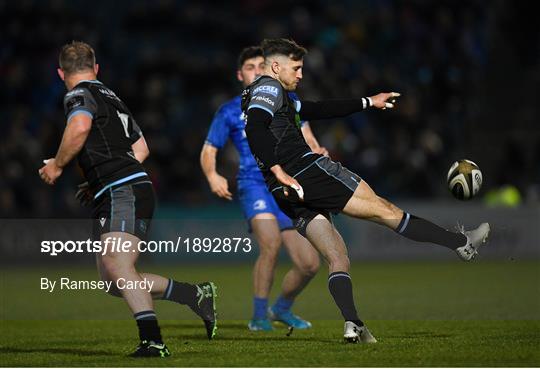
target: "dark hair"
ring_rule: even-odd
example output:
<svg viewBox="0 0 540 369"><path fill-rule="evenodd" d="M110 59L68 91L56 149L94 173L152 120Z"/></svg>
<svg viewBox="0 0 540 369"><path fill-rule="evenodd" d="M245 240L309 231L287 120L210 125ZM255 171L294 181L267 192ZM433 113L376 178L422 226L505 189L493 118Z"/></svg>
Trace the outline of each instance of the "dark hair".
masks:
<svg viewBox="0 0 540 369"><path fill-rule="evenodd" d="M241 69L246 60L257 57L263 57L263 52L261 48L257 46L251 46L243 49L239 55L237 60L238 64L238 69Z"/></svg>
<svg viewBox="0 0 540 369"><path fill-rule="evenodd" d="M264 39L261 44L261 47L263 51L263 56L266 58L273 55L283 55L288 57L295 61L299 61L307 54L307 50L303 47L299 46L295 41L287 39L282 38L278 39Z"/></svg>
<svg viewBox="0 0 540 369"><path fill-rule="evenodd" d="M77 41L72 41L72 42L63 46L59 56L59 63L60 67L66 74L70 74L84 71L89 69L93 69L95 65L95 53L91 46L83 42Z"/></svg>

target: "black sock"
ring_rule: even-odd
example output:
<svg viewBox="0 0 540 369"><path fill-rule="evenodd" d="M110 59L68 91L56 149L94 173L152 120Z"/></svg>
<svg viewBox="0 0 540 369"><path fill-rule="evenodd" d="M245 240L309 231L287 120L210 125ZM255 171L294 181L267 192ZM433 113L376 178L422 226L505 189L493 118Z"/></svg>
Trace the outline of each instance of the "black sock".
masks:
<svg viewBox="0 0 540 369"><path fill-rule="evenodd" d="M169 282L163 297L163 299L176 302L182 304L192 306L196 305L196 300L197 290L196 286L188 283L178 282L172 279L169 279Z"/></svg>
<svg viewBox="0 0 540 369"><path fill-rule="evenodd" d="M466 236L461 233L452 232L444 229L437 225L426 220L404 212L402 219L395 231L405 237L418 242L430 242L444 246L454 250L466 244L467 240Z"/></svg>
<svg viewBox="0 0 540 369"><path fill-rule="evenodd" d="M162 338L156 315L153 310L147 310L134 314L134 317L136 320L139 331L139 336L141 341L153 341L157 343L162 343Z"/></svg>
<svg viewBox="0 0 540 369"><path fill-rule="evenodd" d="M349 274L345 272L334 272L329 275L328 282L329 290L341 312L343 317L347 321L352 321L361 327L363 324L358 317L354 302L352 286L352 282Z"/></svg>

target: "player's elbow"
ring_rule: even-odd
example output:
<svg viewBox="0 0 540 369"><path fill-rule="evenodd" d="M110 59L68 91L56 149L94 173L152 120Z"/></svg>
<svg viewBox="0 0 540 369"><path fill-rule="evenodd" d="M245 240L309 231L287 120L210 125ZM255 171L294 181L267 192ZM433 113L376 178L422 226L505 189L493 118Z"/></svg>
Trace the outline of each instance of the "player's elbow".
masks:
<svg viewBox="0 0 540 369"><path fill-rule="evenodd" d="M144 156L145 160L150 154L150 151L148 147L149 146L145 146L144 152Z"/></svg>
<svg viewBox="0 0 540 369"><path fill-rule="evenodd" d="M209 155L207 151L203 148L203 150L201 151L199 163L204 173L206 171L204 170L208 167L209 159Z"/></svg>
<svg viewBox="0 0 540 369"><path fill-rule="evenodd" d="M150 152L147 146L144 147L139 149L134 153L137 160L141 163L149 157Z"/></svg>
<svg viewBox="0 0 540 369"><path fill-rule="evenodd" d="M200 154L200 163L204 168L204 165L208 160L210 154L209 150L208 145L204 144L202 148Z"/></svg>
<svg viewBox="0 0 540 369"><path fill-rule="evenodd" d="M141 159L142 159L141 162L145 160L149 157L150 153L149 149L147 148L146 148L141 155L142 156Z"/></svg>
<svg viewBox="0 0 540 369"><path fill-rule="evenodd" d="M69 133L67 133L68 140L75 146L79 148L83 146L89 134L91 128L91 124L86 124L80 121L80 124L76 124L69 127Z"/></svg>
<svg viewBox="0 0 540 369"><path fill-rule="evenodd" d="M80 121L76 124L72 125L72 128L76 136L81 136L85 137L89 134L92 125L91 122L85 121Z"/></svg>
<svg viewBox="0 0 540 369"><path fill-rule="evenodd" d="M141 163L149 156L150 152L145 140L142 136L134 143L133 143L131 147L136 159Z"/></svg>
<svg viewBox="0 0 540 369"><path fill-rule="evenodd" d="M218 149L215 147L207 143L205 143L202 148L200 156L200 164L202 169L206 172L206 168L212 167L212 163L214 163L217 155Z"/></svg>
<svg viewBox="0 0 540 369"><path fill-rule="evenodd" d="M264 139L265 136L264 133L259 130L251 125L247 124L249 125L246 125L244 130L246 135L246 139L251 150L256 146L254 142L258 140L256 139Z"/></svg>
<svg viewBox="0 0 540 369"><path fill-rule="evenodd" d="M92 119L84 114L77 114L71 118L68 122L68 130L72 132L76 135L86 135L90 132L92 125Z"/></svg>
<svg viewBox="0 0 540 369"><path fill-rule="evenodd" d="M320 267L320 260L318 256L314 258L304 265L303 270L302 269L303 274L310 278L314 277L317 273Z"/></svg>

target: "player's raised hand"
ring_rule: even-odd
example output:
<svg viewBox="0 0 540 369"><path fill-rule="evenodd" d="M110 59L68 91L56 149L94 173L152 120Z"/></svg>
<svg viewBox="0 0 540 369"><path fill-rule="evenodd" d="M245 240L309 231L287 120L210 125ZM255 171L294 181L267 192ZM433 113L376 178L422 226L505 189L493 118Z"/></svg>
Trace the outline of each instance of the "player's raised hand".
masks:
<svg viewBox="0 0 540 369"><path fill-rule="evenodd" d="M46 164L41 168L40 168L38 172L42 180L46 183L50 185L54 185L57 179L62 173L63 169L57 166L54 158L50 159L44 160L42 161Z"/></svg>
<svg viewBox="0 0 540 369"><path fill-rule="evenodd" d="M304 197L304 192L302 187L296 179L290 176L282 169L280 165L274 165L271 169L279 183L283 185L283 189L285 196L289 196L289 192L291 187L294 191L295 190L300 200L303 201Z"/></svg>
<svg viewBox="0 0 540 369"><path fill-rule="evenodd" d="M396 98L400 96L400 93L394 92L391 92L387 93L380 93L369 98L372 100L372 106L380 109L384 110L388 108L390 109L393 108L396 101Z"/></svg>
<svg viewBox="0 0 540 369"><path fill-rule="evenodd" d="M227 179L220 175L216 173L208 178L209 184L213 193L220 197L228 200L232 200L232 194L228 188L228 183Z"/></svg>

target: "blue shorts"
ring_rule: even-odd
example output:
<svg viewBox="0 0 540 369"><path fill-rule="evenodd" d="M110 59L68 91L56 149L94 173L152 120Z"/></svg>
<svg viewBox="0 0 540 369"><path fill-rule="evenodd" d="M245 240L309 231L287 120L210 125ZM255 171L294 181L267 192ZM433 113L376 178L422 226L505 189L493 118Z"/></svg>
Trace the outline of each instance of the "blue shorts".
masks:
<svg viewBox="0 0 540 369"><path fill-rule="evenodd" d="M264 181L250 180L245 179L243 180L238 180L238 192L240 201L244 216L248 222L249 231L251 232L251 226L250 221L255 215L263 213L271 213L276 217L280 230L295 229L292 220L282 212L271 194L268 190Z"/></svg>

